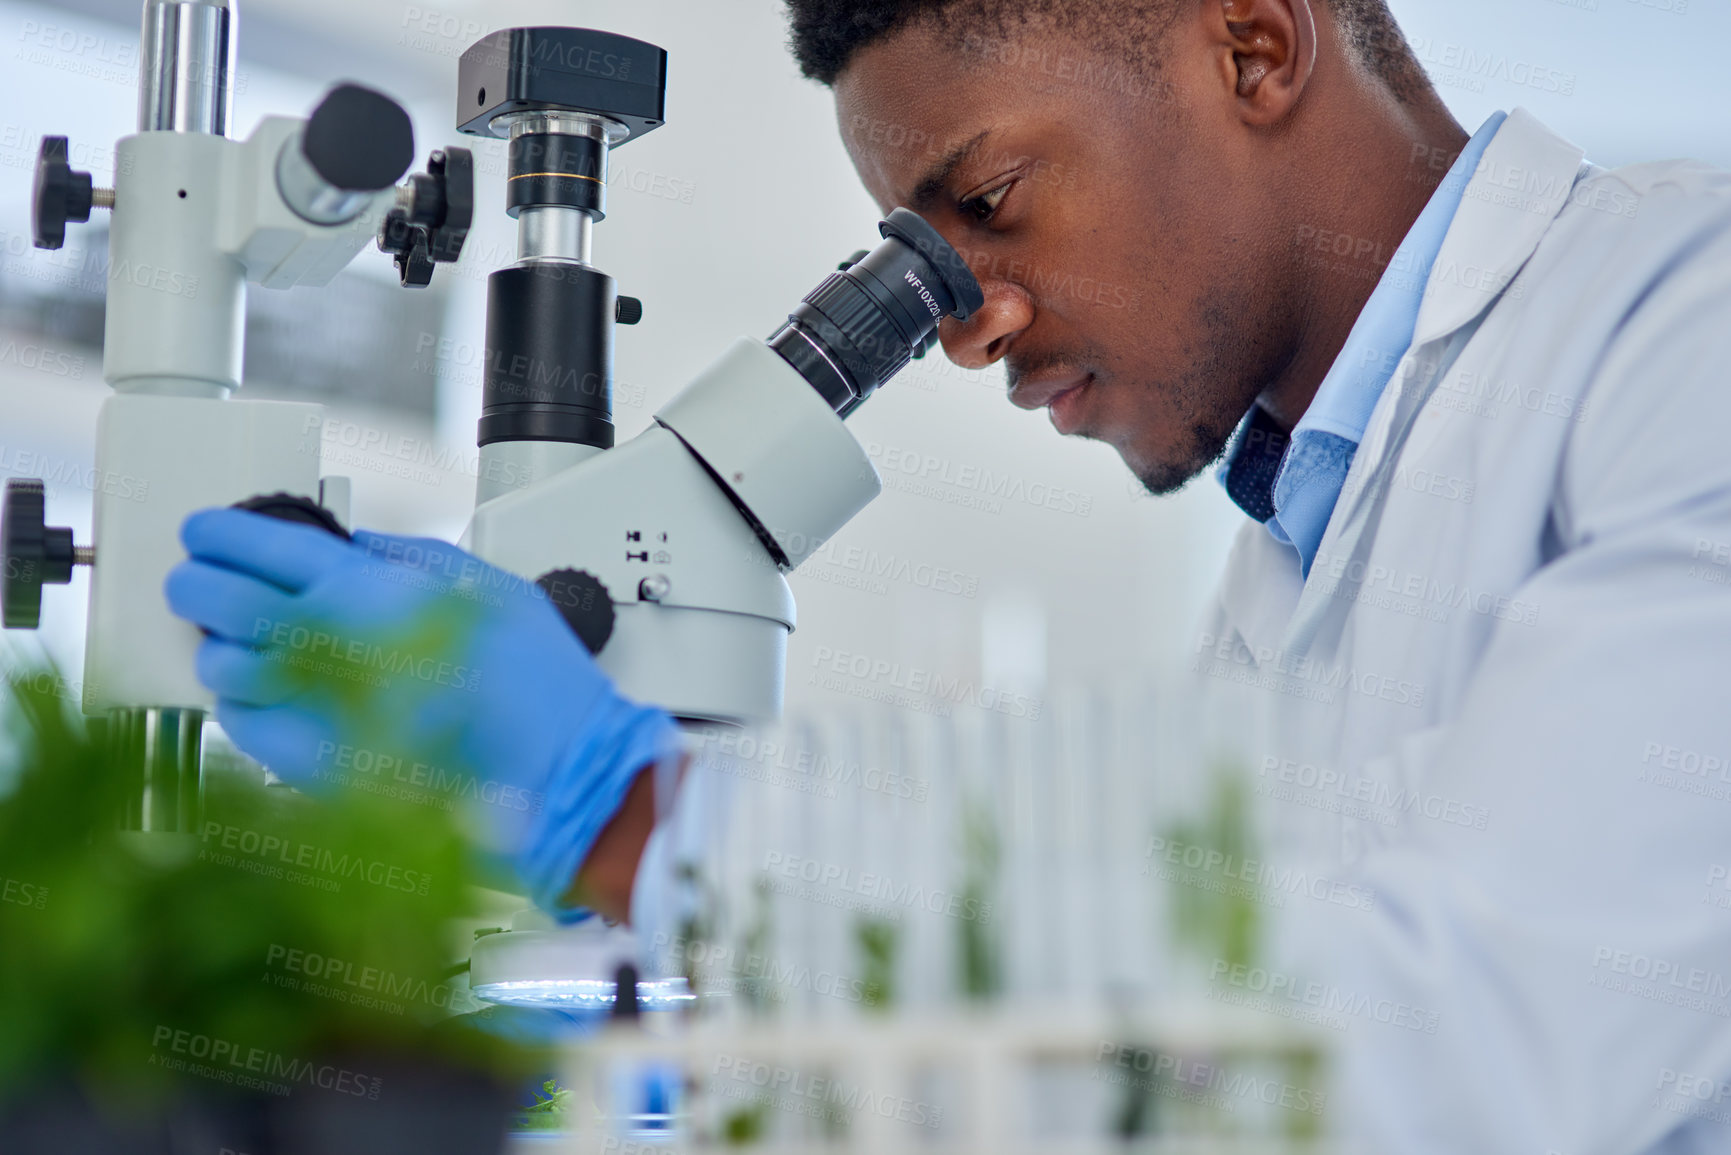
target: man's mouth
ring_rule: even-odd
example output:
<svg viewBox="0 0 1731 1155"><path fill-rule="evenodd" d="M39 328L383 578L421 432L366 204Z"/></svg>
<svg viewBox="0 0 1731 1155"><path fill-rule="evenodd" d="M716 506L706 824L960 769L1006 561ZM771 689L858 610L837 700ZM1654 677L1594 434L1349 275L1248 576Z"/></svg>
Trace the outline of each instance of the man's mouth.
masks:
<svg viewBox="0 0 1731 1155"><path fill-rule="evenodd" d="M1081 405L1094 378L1091 373L1052 372L1043 374L1031 374L1017 379L1010 390L1010 399L1017 406L1026 409L1048 408L1052 423L1060 434L1069 435L1082 425Z"/></svg>
<svg viewBox="0 0 1731 1155"><path fill-rule="evenodd" d="M1083 424L1082 407L1093 379L1092 375L1088 375L1078 384L1057 395L1048 404L1049 417L1054 427L1061 435L1068 436L1080 429Z"/></svg>

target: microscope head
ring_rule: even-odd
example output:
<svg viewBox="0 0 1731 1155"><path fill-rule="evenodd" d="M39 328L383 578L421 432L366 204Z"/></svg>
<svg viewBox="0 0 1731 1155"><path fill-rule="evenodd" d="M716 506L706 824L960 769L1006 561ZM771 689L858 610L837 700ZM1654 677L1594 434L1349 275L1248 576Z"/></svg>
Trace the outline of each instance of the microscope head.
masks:
<svg viewBox="0 0 1731 1155"><path fill-rule="evenodd" d="M666 52L652 44L608 32L562 27L533 27L503 30L489 35L467 49L459 61L459 130L468 134L508 138L513 118L526 113L562 113L606 118L616 124L616 145L659 127L665 120Z"/></svg>
<svg viewBox="0 0 1731 1155"><path fill-rule="evenodd" d="M471 46L460 59L457 122L459 132L510 140L507 213L521 221L524 209L545 220L583 228L604 218L608 151L659 127L665 120L666 51L645 42L595 30L554 27L513 28L491 34ZM587 240L557 247L550 255L586 259Z"/></svg>
<svg viewBox="0 0 1731 1155"><path fill-rule="evenodd" d="M468 48L460 59L456 123L461 132L507 140L506 207L518 226L517 261L489 277L487 348L490 354L477 441L492 463L511 476L540 476L614 444L612 391L614 326L637 324L644 314L641 300L618 294L615 282L592 263L593 226L605 218L609 150L665 123L666 52L649 43L597 30L530 26L491 33ZM484 503L504 490L486 476L477 482L477 500Z"/></svg>

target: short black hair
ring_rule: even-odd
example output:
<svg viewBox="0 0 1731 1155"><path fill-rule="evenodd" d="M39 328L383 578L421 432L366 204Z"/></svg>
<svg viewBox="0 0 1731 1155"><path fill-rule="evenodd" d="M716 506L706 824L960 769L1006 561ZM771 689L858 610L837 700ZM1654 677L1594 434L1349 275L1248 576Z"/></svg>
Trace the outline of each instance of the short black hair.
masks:
<svg viewBox="0 0 1731 1155"><path fill-rule="evenodd" d="M1179 7L1171 0L788 0L790 46L804 76L830 86L860 50L918 21L930 21L943 31L970 31L1007 37L1016 27L1037 21L1047 26L1087 32L1103 51L1115 51L1140 61L1151 75L1158 68L1158 56L1152 50L1176 17ZM1359 59L1403 103L1414 103L1432 87L1384 0L1325 0Z"/></svg>

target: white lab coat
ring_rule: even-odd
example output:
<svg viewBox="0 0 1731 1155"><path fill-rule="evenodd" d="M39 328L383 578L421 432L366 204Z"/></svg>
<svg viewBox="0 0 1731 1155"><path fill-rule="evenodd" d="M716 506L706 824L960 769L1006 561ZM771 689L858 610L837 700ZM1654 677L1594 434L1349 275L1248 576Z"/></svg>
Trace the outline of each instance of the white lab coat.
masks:
<svg viewBox="0 0 1731 1155"><path fill-rule="evenodd" d="M1341 1050L1331 1111L1377 1155L1417 1152L1613 1155L1731 1150L1731 716L1731 175L1679 161L1605 171L1519 110L1491 143L1433 269L1413 343L1376 408L1308 581L1291 550L1248 522L1235 543L1212 618L1199 637L1192 668L1234 730L1255 786L1269 854L1374 895L1373 903L1297 898L1276 914L1266 975L1217 976L1217 986L1258 1007L1332 1014Z"/></svg>

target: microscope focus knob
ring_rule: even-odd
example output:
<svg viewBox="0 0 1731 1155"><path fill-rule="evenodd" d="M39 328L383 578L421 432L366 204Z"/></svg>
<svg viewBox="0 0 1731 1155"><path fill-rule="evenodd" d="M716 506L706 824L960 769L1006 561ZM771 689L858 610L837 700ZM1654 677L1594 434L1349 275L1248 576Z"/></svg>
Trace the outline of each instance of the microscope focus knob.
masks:
<svg viewBox="0 0 1731 1155"><path fill-rule="evenodd" d="M34 177L33 200L34 245L42 249L59 249L64 245L67 222L87 222L96 197L91 174L71 169L68 160L68 138L61 136L43 137Z"/></svg>
<svg viewBox="0 0 1731 1155"><path fill-rule="evenodd" d="M545 590L566 622L592 655L598 655L611 637L615 624L616 612L608 589L597 577L583 570L558 569L541 575L535 583Z"/></svg>
<svg viewBox="0 0 1731 1155"><path fill-rule="evenodd" d="M5 628L37 629L40 624L42 586L46 584L69 584L75 564L91 562L90 551L75 548L72 529L46 526L45 486L39 479L14 479L8 480L0 510L0 541L3 545L4 580L0 590L0 614Z"/></svg>
<svg viewBox="0 0 1731 1155"><path fill-rule="evenodd" d="M309 117L303 135L302 152L315 171L334 188L346 191L377 191L392 187L410 167L414 154L413 126L406 111L395 101L381 93L349 83L333 87Z"/></svg>
<svg viewBox="0 0 1731 1155"><path fill-rule="evenodd" d="M424 287L430 283L435 263L451 263L459 259L474 216L474 184L473 155L468 149L452 148L432 152L426 174L413 174L398 191L398 202L383 222L378 240L379 249L394 255L404 287Z"/></svg>
<svg viewBox="0 0 1731 1155"><path fill-rule="evenodd" d="M622 295L616 298L615 317L616 323L629 326L638 324L642 319L644 313L643 304L640 299L630 296Z"/></svg>
<svg viewBox="0 0 1731 1155"><path fill-rule="evenodd" d="M236 503L231 508L258 513L292 523L307 525L324 530L344 540L351 540L351 536L331 512L310 498L284 492L255 496Z"/></svg>

